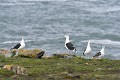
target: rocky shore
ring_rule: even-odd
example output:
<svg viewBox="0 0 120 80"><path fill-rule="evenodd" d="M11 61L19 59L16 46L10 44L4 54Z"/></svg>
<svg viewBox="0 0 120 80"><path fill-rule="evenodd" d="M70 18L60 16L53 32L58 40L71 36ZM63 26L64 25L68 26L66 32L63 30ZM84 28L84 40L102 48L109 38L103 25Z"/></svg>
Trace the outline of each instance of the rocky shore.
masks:
<svg viewBox="0 0 120 80"><path fill-rule="evenodd" d="M85 59L78 56L66 54L53 54L53 56L49 57L44 57L45 51L37 49L31 50L25 50L13 51L12 54L17 52L19 53L18 56L5 57L4 53L5 54L7 54L12 53L8 50L1 49L0 52L1 56L0 57L0 80L8 80L9 77L9 80L46 80L119 80L120 78L120 60L116 60L102 59Z"/></svg>

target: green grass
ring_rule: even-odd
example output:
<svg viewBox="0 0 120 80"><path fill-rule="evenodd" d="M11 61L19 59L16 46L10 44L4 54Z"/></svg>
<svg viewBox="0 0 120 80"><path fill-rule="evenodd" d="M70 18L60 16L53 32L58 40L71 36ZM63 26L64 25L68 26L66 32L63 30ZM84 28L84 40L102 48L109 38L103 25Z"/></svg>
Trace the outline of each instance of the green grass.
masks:
<svg viewBox="0 0 120 80"><path fill-rule="evenodd" d="M60 58L42 59L33 59L29 58L15 57L7 58L0 56L0 80L120 80L120 60L115 60L103 59L99 60L85 59L76 57L68 59ZM4 70L1 68L5 65L9 65L7 64L11 64L25 67L28 75L16 75L12 72L10 71Z"/></svg>

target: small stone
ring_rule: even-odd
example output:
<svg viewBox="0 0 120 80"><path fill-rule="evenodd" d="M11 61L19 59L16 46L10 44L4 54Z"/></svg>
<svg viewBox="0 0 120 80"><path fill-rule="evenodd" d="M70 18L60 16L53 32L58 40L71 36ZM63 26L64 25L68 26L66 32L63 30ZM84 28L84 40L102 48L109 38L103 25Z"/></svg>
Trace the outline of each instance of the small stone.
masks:
<svg viewBox="0 0 120 80"><path fill-rule="evenodd" d="M85 63L87 65L90 63Z"/></svg>
<svg viewBox="0 0 120 80"><path fill-rule="evenodd" d="M61 65L59 62L57 65Z"/></svg>
<svg viewBox="0 0 120 80"><path fill-rule="evenodd" d="M10 71L11 70L13 65L6 65L2 68L8 70Z"/></svg>

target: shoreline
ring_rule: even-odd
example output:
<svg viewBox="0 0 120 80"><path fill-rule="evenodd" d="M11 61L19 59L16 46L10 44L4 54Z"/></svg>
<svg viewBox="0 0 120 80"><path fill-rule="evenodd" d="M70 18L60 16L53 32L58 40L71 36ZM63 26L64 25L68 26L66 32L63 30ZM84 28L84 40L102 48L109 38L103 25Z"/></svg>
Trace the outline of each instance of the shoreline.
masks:
<svg viewBox="0 0 120 80"><path fill-rule="evenodd" d="M81 80L79 79L85 80L89 79L106 80L119 80L120 78L120 60L116 60L102 59L86 59L79 57L75 56L71 58L65 58L56 56L48 58L44 58L38 59L25 57L21 56L11 57L6 57L0 56L1 61L0 68L0 75L1 75L0 79L5 79L9 77L10 80L16 79L19 80L27 80L25 79L34 80ZM10 70L3 69L3 66L7 67L5 68L10 68L11 66L16 69L21 70L21 69L26 71L25 75L21 74L17 74ZM16 68L17 66L21 66L21 68ZM19 70L18 72L20 72Z"/></svg>
<svg viewBox="0 0 120 80"><path fill-rule="evenodd" d="M26 54L24 55L20 55L11 57L8 57L0 56L0 75L1 75L0 79L6 79L8 76L10 80L16 79L19 80L27 80L25 79L34 80L42 80L40 79L49 80L74 80L72 79L78 80L82 79L83 80L89 79L106 80L119 80L120 78L120 60L112 60L104 58L100 59L86 59L79 56L72 55L68 54L53 54L53 56L49 57L43 57L43 56L40 58L36 58L32 56L26 56ZM38 49L33 49L35 50L20 50L22 54L24 54L24 52L28 52L29 53L34 52L31 54L37 53L41 50ZM3 49L2 51L4 52Z"/></svg>

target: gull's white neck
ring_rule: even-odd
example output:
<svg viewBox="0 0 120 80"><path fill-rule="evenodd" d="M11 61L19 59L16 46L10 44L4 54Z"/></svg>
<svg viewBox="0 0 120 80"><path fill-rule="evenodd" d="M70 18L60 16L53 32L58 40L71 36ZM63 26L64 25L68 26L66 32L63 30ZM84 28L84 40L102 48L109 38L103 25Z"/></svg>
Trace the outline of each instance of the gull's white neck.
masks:
<svg viewBox="0 0 120 80"><path fill-rule="evenodd" d="M92 49L91 51L90 43L88 41L87 48L86 49L87 53L91 53Z"/></svg>
<svg viewBox="0 0 120 80"><path fill-rule="evenodd" d="M23 44L24 44L24 40L23 37L20 43Z"/></svg>
<svg viewBox="0 0 120 80"><path fill-rule="evenodd" d="M104 54L105 52L104 51L104 47L103 47L100 52L102 53L100 54Z"/></svg>
<svg viewBox="0 0 120 80"><path fill-rule="evenodd" d="M90 48L90 43L88 41L87 48Z"/></svg>
<svg viewBox="0 0 120 80"><path fill-rule="evenodd" d="M70 42L69 37L68 35L66 38L65 44L66 43Z"/></svg>

